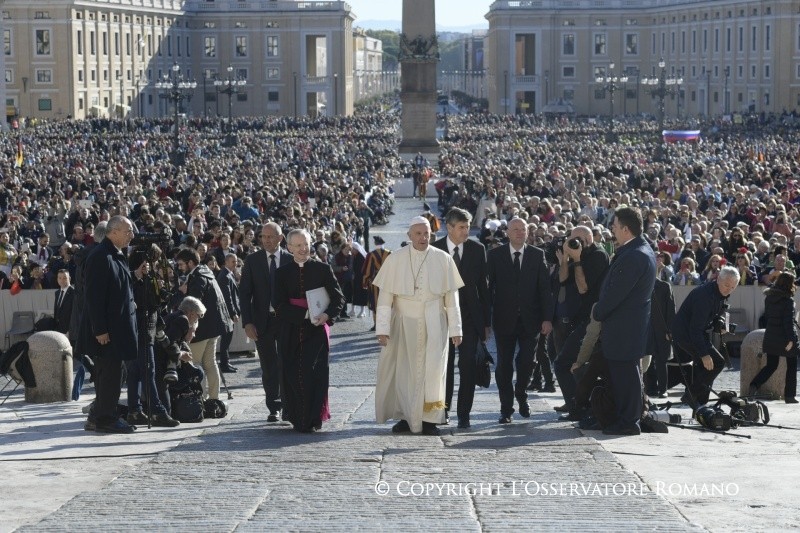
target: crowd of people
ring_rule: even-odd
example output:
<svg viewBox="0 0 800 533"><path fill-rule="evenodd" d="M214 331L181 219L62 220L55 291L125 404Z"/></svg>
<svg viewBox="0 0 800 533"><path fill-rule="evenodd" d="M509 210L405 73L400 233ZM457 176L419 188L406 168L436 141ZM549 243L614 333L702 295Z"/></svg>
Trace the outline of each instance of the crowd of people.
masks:
<svg viewBox="0 0 800 533"><path fill-rule="evenodd" d="M680 286L717 280L726 265L737 271L739 285L772 284L785 272L796 276L800 261L800 191L797 184L800 131L770 116L745 128L724 122L707 122L701 142L663 145L653 121L616 125L617 141L606 141L607 125L563 120L546 122L527 116L453 115L437 166L402 161L396 150L399 131L397 116L382 112L379 106L366 108L351 118L238 118L228 128L238 142L228 144L219 120L191 119L180 125L182 166L175 166L171 120L143 119L42 122L3 138L0 170L0 287L16 295L20 290L55 289L74 280L77 309L85 298L81 268L89 249L103 242L97 229L118 216L130 222L135 248L146 253L129 269L132 273L146 263L161 292L170 295L169 310L177 309L185 296L194 296L206 306L190 308L192 329L211 312L202 292L190 295L186 279L200 273L208 285L218 285L216 324L203 340L212 339L194 357L205 372L206 396L215 400L218 393L217 365L210 348L225 342L233 321L240 319L251 339L274 338L269 319L278 309L270 308L262 324L263 307L272 302L270 287L265 295L247 279L248 259L265 250L262 267L272 272L270 261L290 231L300 228L308 231L311 257L330 265L345 298L333 318L346 318L364 309L373 288L360 275L370 260L370 227L385 223L393 208L393 182L422 174L435 185L441 215L461 207L488 251L519 239L543 251L551 276L565 260L568 267L560 284L575 282L577 294L553 292L552 317L536 310L541 333L552 338L551 353L571 352L554 358L552 370L543 357L531 372L536 380L570 375L591 309L601 295L601 281L580 273L581 256L568 258L564 238L579 238L581 249L613 256L615 214L626 205L640 212L642 237L655 249L655 278ZM277 418L282 408L273 369L276 361L262 360L263 380L271 417ZM547 345L519 331L508 331L510 346L524 338L526 351L539 351ZM514 390L503 372L504 405L501 419L510 419ZM572 408L574 388L558 380L565 397L565 410ZM505 372L511 364L507 348L497 366ZM231 294L249 283L237 307ZM76 342L80 323L74 319L69 338ZM184 327L175 342L193 340ZM236 371L223 354L222 371ZM134 398L130 407L137 418L141 401ZM150 322L147 345L156 346ZM177 358L188 359L187 350L176 348ZM588 305L579 300L588 292L594 300Z"/></svg>

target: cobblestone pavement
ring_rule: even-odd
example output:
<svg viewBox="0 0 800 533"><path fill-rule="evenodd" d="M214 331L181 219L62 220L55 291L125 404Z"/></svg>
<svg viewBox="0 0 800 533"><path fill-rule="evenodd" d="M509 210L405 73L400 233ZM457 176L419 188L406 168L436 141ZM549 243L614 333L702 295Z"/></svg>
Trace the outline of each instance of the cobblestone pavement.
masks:
<svg viewBox="0 0 800 533"><path fill-rule="evenodd" d="M16 470L21 483L36 470L40 501L15 502L30 513L24 520L16 515L11 523L21 531L108 530L195 530L210 531L427 529L468 531L499 530L618 531L653 530L674 531L715 529L714 513L686 513L679 499L658 492L651 464L629 468L607 448L618 448L622 454L657 455L657 440L636 441L648 448L631 448L626 439L593 438L598 432L584 433L558 420L551 407L559 400L555 394L531 396L531 419L515 418L512 424L500 427L496 387L477 390L470 430L443 425L441 437L392 435L389 423L379 426L374 420L374 387L378 355L369 318L354 318L333 326L330 401L333 417L318 434L298 434L286 423L267 424L257 358L234 358L239 373L225 375L233 393L229 418L175 429L141 429L131 436L97 436L80 431L81 417L78 404L64 404L72 413L65 427L39 431L36 443L29 442L33 429L0 433L0 441L17 455L0 454L5 466ZM406 221L419 212L420 201L402 200L390 225L373 229L395 249L404 235ZM19 406L17 417L32 419L47 408ZM90 473L95 469L112 473L93 482ZM78 460L66 458L88 452L97 458ZM63 453L63 461L36 462ZM8 500L15 503L12 485L7 483ZM34 460L24 465L14 460L23 456ZM141 449L144 457L130 457Z"/></svg>

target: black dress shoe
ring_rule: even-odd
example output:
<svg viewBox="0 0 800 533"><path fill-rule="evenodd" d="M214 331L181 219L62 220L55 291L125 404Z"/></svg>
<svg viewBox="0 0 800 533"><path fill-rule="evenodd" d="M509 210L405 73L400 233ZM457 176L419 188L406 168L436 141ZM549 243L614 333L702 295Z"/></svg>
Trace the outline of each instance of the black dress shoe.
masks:
<svg viewBox="0 0 800 533"><path fill-rule="evenodd" d="M457 427L461 429L465 429L471 427L469 419L459 419L459 421Z"/></svg>
<svg viewBox="0 0 800 533"><path fill-rule="evenodd" d="M427 422L423 422L422 434L429 436L440 436L440 431L436 424Z"/></svg>
<svg viewBox="0 0 800 533"><path fill-rule="evenodd" d="M524 418L529 418L531 413L529 404L527 402L525 403L520 404L519 409L519 414Z"/></svg>
<svg viewBox="0 0 800 533"><path fill-rule="evenodd" d="M269 416L267 417L267 421L270 422L278 422L279 420L279 413L277 412L270 412Z"/></svg>
<svg viewBox="0 0 800 533"><path fill-rule="evenodd" d="M392 433L406 433L411 431L408 422L404 420L400 420L399 422L395 424L392 428Z"/></svg>
<svg viewBox="0 0 800 533"><path fill-rule="evenodd" d="M541 390L541 392L553 393L557 391L556 390L554 384L550 383L551 384L546 384Z"/></svg>
<svg viewBox="0 0 800 533"><path fill-rule="evenodd" d="M136 411L128 414L126 418L127 423L131 425L146 425L148 422L148 417L141 411Z"/></svg>
<svg viewBox="0 0 800 533"><path fill-rule="evenodd" d="M151 418L151 422L152 426L161 427L175 427L181 424L180 422L171 417L168 413L164 412L162 413L154 414Z"/></svg>
<svg viewBox="0 0 800 533"><path fill-rule="evenodd" d="M96 432L114 434L128 434L132 433L136 430L136 426L130 425L126 422L120 419L119 419L114 422L110 424L105 424L103 425L97 424L95 430Z"/></svg>
<svg viewBox="0 0 800 533"><path fill-rule="evenodd" d="M595 419L593 415L589 415L584 418L578 423L578 428L585 430L601 430L603 429L599 422Z"/></svg>
<svg viewBox="0 0 800 533"><path fill-rule="evenodd" d="M529 391L538 391L542 390L542 384L540 383L536 383L534 382L529 385L526 390Z"/></svg>
<svg viewBox="0 0 800 533"><path fill-rule="evenodd" d="M96 424L95 422L91 420L87 420L84 426L84 430L87 431L96 431Z"/></svg>
<svg viewBox="0 0 800 533"><path fill-rule="evenodd" d="M239 370L237 368L229 364L221 365L223 364L219 365L220 371L224 373L235 373Z"/></svg>
<svg viewBox="0 0 800 533"><path fill-rule="evenodd" d="M792 397L788 397L786 398L785 399L785 403L788 404L797 404L798 402L798 400L796 398Z"/></svg>
<svg viewBox="0 0 800 533"><path fill-rule="evenodd" d="M627 436L640 435L641 433L640 427L636 424L622 426L622 425L614 424L603 429L603 435Z"/></svg>
<svg viewBox="0 0 800 533"><path fill-rule="evenodd" d="M564 405L554 407L553 409L558 412L568 412L569 410L569 406L566 404L562 404Z"/></svg>
<svg viewBox="0 0 800 533"><path fill-rule="evenodd" d="M501 416L498 421L499 424L510 424L512 421L511 417L509 416Z"/></svg>

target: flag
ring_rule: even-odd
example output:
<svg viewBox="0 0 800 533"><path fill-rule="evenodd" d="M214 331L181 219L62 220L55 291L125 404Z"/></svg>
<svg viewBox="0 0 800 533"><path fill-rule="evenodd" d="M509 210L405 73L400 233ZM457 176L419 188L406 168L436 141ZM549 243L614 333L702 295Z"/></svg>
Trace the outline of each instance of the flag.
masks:
<svg viewBox="0 0 800 533"><path fill-rule="evenodd" d="M21 141L18 141L17 146L17 151L15 161L15 168L20 168L23 166L24 162L24 158L22 146Z"/></svg>
<svg viewBox="0 0 800 533"><path fill-rule="evenodd" d="M700 138L700 130L663 130L662 135L665 142L674 143L680 141L688 142L693 141L698 141Z"/></svg>

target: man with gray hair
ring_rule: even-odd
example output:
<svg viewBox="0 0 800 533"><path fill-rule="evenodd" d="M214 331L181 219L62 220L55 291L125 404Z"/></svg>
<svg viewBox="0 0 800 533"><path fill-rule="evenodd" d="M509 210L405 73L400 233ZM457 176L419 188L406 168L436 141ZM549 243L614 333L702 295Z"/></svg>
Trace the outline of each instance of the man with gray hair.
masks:
<svg viewBox="0 0 800 533"><path fill-rule="evenodd" d="M716 281L706 283L692 290L681 305L672 323L672 335L676 358L682 363L692 362L694 367L692 383L688 385L682 400L694 408L707 402L715 379L725 366L725 360L711 341L711 332L722 333L726 322L724 317L728 297L735 291L740 279L739 271L735 267L726 266L721 269Z"/></svg>

